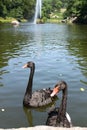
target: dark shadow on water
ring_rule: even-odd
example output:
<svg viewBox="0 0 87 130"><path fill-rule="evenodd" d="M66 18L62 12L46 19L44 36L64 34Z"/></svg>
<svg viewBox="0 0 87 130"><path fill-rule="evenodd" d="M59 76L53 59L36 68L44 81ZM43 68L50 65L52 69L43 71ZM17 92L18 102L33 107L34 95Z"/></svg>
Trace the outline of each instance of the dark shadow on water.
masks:
<svg viewBox="0 0 87 130"><path fill-rule="evenodd" d="M32 109L30 109L23 107L24 111L28 121L30 127L34 126L33 125L33 120L32 113Z"/></svg>
<svg viewBox="0 0 87 130"><path fill-rule="evenodd" d="M36 108L27 108L23 106L23 108L25 115L26 115L29 126L31 127L36 125L34 121L35 120L38 120L38 123L41 123L40 122L38 118L36 114L35 116L36 112L38 114L39 112L39 117L41 113L45 113L46 115L43 116L49 115L48 114L48 112L55 108L55 104L58 99L57 97L55 101L53 101L53 103L47 105L42 107ZM41 124L37 124L39 125ZM34 114L34 115L33 116L33 114ZM34 118L35 118L36 119L34 119Z"/></svg>

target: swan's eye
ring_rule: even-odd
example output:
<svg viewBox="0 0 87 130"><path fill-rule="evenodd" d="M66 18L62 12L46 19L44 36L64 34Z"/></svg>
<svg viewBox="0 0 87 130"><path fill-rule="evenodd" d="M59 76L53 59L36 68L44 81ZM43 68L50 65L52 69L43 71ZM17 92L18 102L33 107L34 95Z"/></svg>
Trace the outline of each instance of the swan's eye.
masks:
<svg viewBox="0 0 87 130"><path fill-rule="evenodd" d="M61 90L62 90L66 87L65 84L61 84Z"/></svg>
<svg viewBox="0 0 87 130"><path fill-rule="evenodd" d="M27 67L33 67L33 63L32 62L28 62L27 65Z"/></svg>

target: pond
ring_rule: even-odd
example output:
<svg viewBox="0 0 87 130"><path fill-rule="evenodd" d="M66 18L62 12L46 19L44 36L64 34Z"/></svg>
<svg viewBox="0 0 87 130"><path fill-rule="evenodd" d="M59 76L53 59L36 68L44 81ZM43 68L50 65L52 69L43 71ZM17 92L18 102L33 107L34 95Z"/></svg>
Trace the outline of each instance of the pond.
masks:
<svg viewBox="0 0 87 130"><path fill-rule="evenodd" d="M19 27L15 27L9 24L0 24L0 128L15 128L32 126L39 125L45 125L48 114L50 107L34 110L36 109L27 109L23 107L23 99L27 85L29 74L30 73L29 69L23 69L22 67L26 62L31 61L35 62L36 67L35 72L33 84L33 91L44 88L52 88L59 80L63 80L67 82L68 86L68 96L67 111L70 115L74 126L87 126L87 25L77 25L55 24L36 24L36 25L28 23L21 23ZM59 100L56 101L55 106L59 106L61 101L61 92L58 96ZM80 88L84 88L86 91L80 91Z"/></svg>

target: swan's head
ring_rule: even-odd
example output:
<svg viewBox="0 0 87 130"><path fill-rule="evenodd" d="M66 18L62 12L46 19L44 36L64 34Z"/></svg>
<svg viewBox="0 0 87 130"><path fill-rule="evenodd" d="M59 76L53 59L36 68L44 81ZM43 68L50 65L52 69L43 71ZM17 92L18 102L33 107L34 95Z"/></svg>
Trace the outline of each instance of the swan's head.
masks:
<svg viewBox="0 0 87 130"><path fill-rule="evenodd" d="M34 62L30 61L26 63L23 67L24 68L33 68L31 67L35 66Z"/></svg>
<svg viewBox="0 0 87 130"><path fill-rule="evenodd" d="M55 86L53 90L53 91L50 96L53 97L54 96L62 90L63 90L67 87L67 83L64 81L59 81Z"/></svg>

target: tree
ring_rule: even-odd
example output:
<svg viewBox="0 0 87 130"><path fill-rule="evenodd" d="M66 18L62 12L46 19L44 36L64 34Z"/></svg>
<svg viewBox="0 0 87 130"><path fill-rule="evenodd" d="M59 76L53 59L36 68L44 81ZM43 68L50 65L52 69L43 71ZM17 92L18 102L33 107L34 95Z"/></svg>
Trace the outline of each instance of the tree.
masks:
<svg viewBox="0 0 87 130"><path fill-rule="evenodd" d="M43 0L42 9L42 16L45 17L49 18L49 16L52 12L53 13L57 11L58 12L62 6L62 4L61 0Z"/></svg>
<svg viewBox="0 0 87 130"><path fill-rule="evenodd" d="M7 16L7 11L6 7L3 2L3 0L0 0L0 16L5 18L6 14Z"/></svg>
<svg viewBox="0 0 87 130"><path fill-rule="evenodd" d="M25 19L32 19L34 15L35 9L35 2L37 1L33 0L23 0L23 15Z"/></svg>
<svg viewBox="0 0 87 130"><path fill-rule="evenodd" d="M77 18L76 22L83 23L87 23L87 1L85 0L67 0L68 4L67 9L64 16L69 17L77 17Z"/></svg>
<svg viewBox="0 0 87 130"><path fill-rule="evenodd" d="M10 17L19 18L19 19L22 18L31 19L33 17L35 8L35 0L0 0L0 17L6 17L6 16Z"/></svg>

